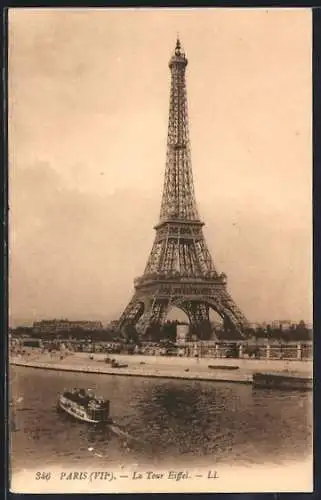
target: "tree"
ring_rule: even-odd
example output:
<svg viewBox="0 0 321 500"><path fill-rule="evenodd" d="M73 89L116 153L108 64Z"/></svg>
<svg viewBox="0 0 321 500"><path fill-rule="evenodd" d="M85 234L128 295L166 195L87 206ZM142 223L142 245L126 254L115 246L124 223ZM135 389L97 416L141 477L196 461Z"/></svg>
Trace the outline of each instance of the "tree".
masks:
<svg viewBox="0 0 321 500"><path fill-rule="evenodd" d="M160 338L165 340L169 340L170 341L175 342L176 338L176 331L177 323L175 322L170 322L168 321L161 327L160 332Z"/></svg>
<svg viewBox="0 0 321 500"><path fill-rule="evenodd" d="M129 324L125 326L125 332L124 330L126 341L126 343L131 343L138 344L139 342L139 336L137 331L134 325Z"/></svg>

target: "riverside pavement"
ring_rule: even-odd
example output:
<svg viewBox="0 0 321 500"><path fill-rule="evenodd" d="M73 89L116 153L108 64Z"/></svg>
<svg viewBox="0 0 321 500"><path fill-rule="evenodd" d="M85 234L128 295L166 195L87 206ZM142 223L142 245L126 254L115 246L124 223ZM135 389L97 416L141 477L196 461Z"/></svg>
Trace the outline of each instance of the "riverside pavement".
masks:
<svg viewBox="0 0 321 500"><path fill-rule="evenodd" d="M215 358L199 358L183 357L134 355L116 354L108 355L109 358L129 366L117 368L105 362L106 354L70 353L50 353L30 352L28 356L10 356L10 364L15 365L44 369L111 375L133 376L146 377L214 381L246 383L252 383L253 372L280 373L286 375L292 375L298 377L312 377L312 361L290 360L292 361L265 359L237 359ZM236 369L226 369L229 367L239 367ZM209 368L210 365L218 369Z"/></svg>

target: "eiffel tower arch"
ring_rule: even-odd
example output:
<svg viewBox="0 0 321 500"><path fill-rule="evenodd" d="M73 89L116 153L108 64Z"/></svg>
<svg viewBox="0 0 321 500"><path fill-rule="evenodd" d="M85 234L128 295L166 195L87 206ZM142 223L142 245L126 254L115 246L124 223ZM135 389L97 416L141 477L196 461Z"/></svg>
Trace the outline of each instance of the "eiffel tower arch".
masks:
<svg viewBox="0 0 321 500"><path fill-rule="evenodd" d="M225 274L216 270L203 233L204 223L200 220L195 196L192 170L188 121L187 95L185 74L188 61L178 39L175 50L169 62L171 78L169 116L165 175L159 221L155 227L156 235L145 269L141 277L134 279L135 293L118 321L119 331L127 325L134 325L142 336L152 324L163 325L171 306L176 306L185 312L194 330L200 338L209 338L209 309L216 311L238 334L243 335L248 324L246 319L227 291Z"/></svg>

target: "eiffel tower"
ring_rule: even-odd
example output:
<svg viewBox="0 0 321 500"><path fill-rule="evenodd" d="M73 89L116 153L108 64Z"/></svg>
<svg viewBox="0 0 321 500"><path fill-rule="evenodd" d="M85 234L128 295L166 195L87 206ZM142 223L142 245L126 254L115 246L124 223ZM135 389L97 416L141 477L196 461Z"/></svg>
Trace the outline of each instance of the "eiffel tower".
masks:
<svg viewBox="0 0 321 500"><path fill-rule="evenodd" d="M159 221L155 227L156 235L143 275L134 280L135 293L118 321L118 330L123 329L127 325L133 325L142 336L151 325L162 325L171 307L176 306L186 313L193 328L200 339L208 339L211 335L209 319L209 309L216 311L229 331L243 335L248 322L226 290L226 274L218 273L215 267L204 237L202 228L204 224L200 219L194 193L189 136L187 97L185 72L188 61L178 38L176 48L169 62L171 77L170 102L165 176Z"/></svg>

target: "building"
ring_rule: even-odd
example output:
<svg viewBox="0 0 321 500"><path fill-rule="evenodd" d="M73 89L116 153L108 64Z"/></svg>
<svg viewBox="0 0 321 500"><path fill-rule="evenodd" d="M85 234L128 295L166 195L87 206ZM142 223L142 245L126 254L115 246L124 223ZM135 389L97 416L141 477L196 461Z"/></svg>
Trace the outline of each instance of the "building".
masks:
<svg viewBox="0 0 321 500"><path fill-rule="evenodd" d="M294 324L289 320L274 320L276 321L272 321L271 326L272 328L277 329L288 330Z"/></svg>
<svg viewBox="0 0 321 500"><path fill-rule="evenodd" d="M67 319L55 319L51 320L45 320L34 322L33 327L33 333L43 333L48 332L48 333L71 332L76 330L91 331L97 331L103 329L103 324L99 321L70 321Z"/></svg>
<svg viewBox="0 0 321 500"><path fill-rule="evenodd" d="M178 324L176 327L176 342L179 344L183 344L187 341L189 334L189 325L187 324Z"/></svg>
<svg viewBox="0 0 321 500"><path fill-rule="evenodd" d="M267 326L262 324L258 322L252 322L250 323L249 324L249 328L255 330L259 328L264 328Z"/></svg>

